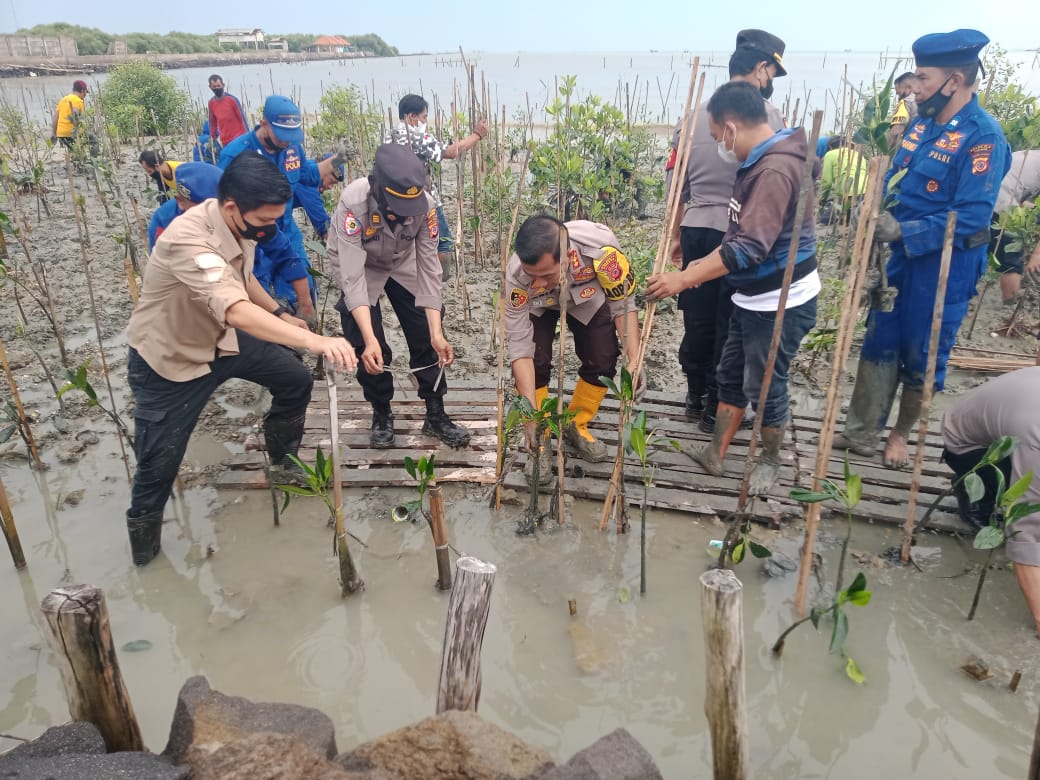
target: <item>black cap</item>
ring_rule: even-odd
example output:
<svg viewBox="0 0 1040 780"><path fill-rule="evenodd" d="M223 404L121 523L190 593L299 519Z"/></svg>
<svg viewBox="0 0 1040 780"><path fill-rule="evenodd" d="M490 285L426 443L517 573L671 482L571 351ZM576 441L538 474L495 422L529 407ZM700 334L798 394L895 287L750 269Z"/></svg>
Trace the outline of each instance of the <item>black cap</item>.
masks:
<svg viewBox="0 0 1040 780"><path fill-rule="evenodd" d="M403 217L417 216L425 213L427 209L427 200L424 194L427 175L425 165L408 146L395 143L386 143L376 149L372 173L376 186L382 193L391 211Z"/></svg>
<svg viewBox="0 0 1040 780"><path fill-rule="evenodd" d="M787 72L783 65L782 59L785 49L785 44L782 39L765 31L756 29L747 29L739 32L736 41L736 48L752 50L762 55L765 61L773 63L776 67L777 77L786 76Z"/></svg>

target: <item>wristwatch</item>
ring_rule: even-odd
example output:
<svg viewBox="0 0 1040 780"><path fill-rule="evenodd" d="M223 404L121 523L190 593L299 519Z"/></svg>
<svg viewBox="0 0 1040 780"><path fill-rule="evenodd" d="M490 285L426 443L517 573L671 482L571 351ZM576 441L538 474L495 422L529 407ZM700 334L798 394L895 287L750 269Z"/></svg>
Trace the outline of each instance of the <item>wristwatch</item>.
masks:
<svg viewBox="0 0 1040 780"><path fill-rule="evenodd" d="M288 312L287 307L280 305L272 312L271 312L273 316L278 317Z"/></svg>

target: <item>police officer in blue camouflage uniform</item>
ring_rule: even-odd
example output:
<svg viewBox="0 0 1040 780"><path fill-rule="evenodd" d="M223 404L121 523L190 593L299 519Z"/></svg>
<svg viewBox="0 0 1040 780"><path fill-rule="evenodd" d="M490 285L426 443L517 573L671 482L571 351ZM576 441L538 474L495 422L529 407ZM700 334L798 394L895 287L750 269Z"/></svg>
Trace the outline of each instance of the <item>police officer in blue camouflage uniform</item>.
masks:
<svg viewBox="0 0 1040 780"><path fill-rule="evenodd" d="M272 95L266 99L261 124L252 131L235 139L221 150L219 166L225 169L234 158L245 152L259 154L275 163L293 186L299 183L315 187L332 185L342 180L342 167L345 160L341 154L319 162L308 158L302 147L304 137L302 115L294 102L286 96ZM259 282L292 312L304 319L312 319L315 314L308 270L309 265L301 233L292 215L292 209L286 209L285 215L277 221L278 230L268 236L257 249L255 274Z"/></svg>
<svg viewBox="0 0 1040 780"><path fill-rule="evenodd" d="M933 310L947 215L951 210L957 213L956 234L944 307L934 388L943 389L947 360L978 281L986 269L990 219L1002 180L1010 166L1010 149L999 124L980 105L974 92L980 68L979 52L990 40L977 30L960 29L949 33L929 34L915 41L917 118L909 123L885 181L886 202L895 203L879 216L874 240L890 243L892 253L887 266L888 281L899 290L892 312L871 311L844 434L835 437L834 447L873 456L879 436L888 419L899 383L903 385L898 418L888 438L882 462L895 468L908 463L907 439L920 414Z"/></svg>
<svg viewBox="0 0 1040 780"><path fill-rule="evenodd" d="M153 249L156 242L165 229L178 217L194 206L217 196L218 183L223 171L215 165L202 162L184 163L178 167L174 197L163 204L153 212L148 225L149 251Z"/></svg>

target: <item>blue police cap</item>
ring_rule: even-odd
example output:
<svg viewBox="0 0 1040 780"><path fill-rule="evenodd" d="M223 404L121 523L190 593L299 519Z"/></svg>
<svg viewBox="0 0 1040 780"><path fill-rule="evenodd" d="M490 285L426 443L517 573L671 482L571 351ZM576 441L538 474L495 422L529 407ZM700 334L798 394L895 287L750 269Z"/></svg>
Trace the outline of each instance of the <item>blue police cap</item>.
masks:
<svg viewBox="0 0 1040 780"><path fill-rule="evenodd" d="M291 143L302 144L304 139L302 116L299 108L289 97L278 95L271 95L266 99L264 107L263 118L268 122L277 138L284 143Z"/></svg>
<svg viewBox="0 0 1040 780"><path fill-rule="evenodd" d="M959 29L948 33L934 33L923 36L915 41L912 47L917 67L953 67L978 63L981 49L989 43L989 38L981 32L971 29Z"/></svg>
<svg viewBox="0 0 1040 780"><path fill-rule="evenodd" d="M198 162L190 162L179 165L175 171L176 194L198 204L208 199L217 197L218 183L223 172L219 167L208 163Z"/></svg>

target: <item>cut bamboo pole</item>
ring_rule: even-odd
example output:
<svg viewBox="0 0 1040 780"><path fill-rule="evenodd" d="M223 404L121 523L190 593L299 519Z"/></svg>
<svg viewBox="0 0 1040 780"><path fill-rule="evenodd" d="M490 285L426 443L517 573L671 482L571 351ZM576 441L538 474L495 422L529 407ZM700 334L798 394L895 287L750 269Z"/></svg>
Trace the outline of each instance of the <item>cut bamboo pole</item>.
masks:
<svg viewBox="0 0 1040 780"><path fill-rule="evenodd" d="M452 578L448 546L443 492L439 486L432 486L428 489L430 505L430 520L431 530L435 547L435 552L438 574L437 587L441 590L450 590L452 586Z"/></svg>
<svg viewBox="0 0 1040 780"><path fill-rule="evenodd" d="M1037 727L1034 739L1029 771L1027 776L1027 780L1040 780L1040 719L1038 719Z"/></svg>
<svg viewBox="0 0 1040 780"><path fill-rule="evenodd" d="M699 57L694 57L691 70L690 81L684 107L675 167L666 202L665 222L659 242L652 273L660 274L668 261L671 232L678 215L678 198L685 178L693 132L696 126L706 74L701 74L698 85ZM619 526L624 521L617 506L624 465L624 447L619 445L601 513L599 529L604 531L611 515L617 513ZM647 307L642 328L639 350L632 376L633 388L637 386L642 369L656 311L656 302L651 301ZM696 102L693 94L696 86Z"/></svg>
<svg viewBox="0 0 1040 780"><path fill-rule="evenodd" d="M46 638L56 658L72 720L92 722L101 733L108 751L142 751L144 747L133 707L122 677L111 632L107 607L102 589L84 585L75 585L51 591L42 601L41 608L48 629Z"/></svg>
<svg viewBox="0 0 1040 780"><path fill-rule="evenodd" d="M839 323L832 360L830 382L828 387L813 476L812 490L819 491L821 482L827 477L831 449L841 403L840 392L859 314L859 303L869 268L877 210L876 206L880 199L887 159L880 156L872 159L869 164L866 190L857 226L849 277L846 282L846 290L842 308L843 315ZM808 506L805 522L805 531L794 607L799 617L804 617L809 579L812 569L815 542L821 511L821 504L813 503Z"/></svg>
<svg viewBox="0 0 1040 780"><path fill-rule="evenodd" d="M500 248L500 270L498 304L498 372L497 403L496 484L494 498L494 507L497 512L501 509L501 505L507 433L505 429L505 348L506 334L505 329L506 307L508 298L507 283L507 267L510 243L516 231L522 197L523 186L531 153L531 144L528 144L521 166L517 187L517 193L510 224L508 239L502 242Z"/></svg>
<svg viewBox="0 0 1040 780"><path fill-rule="evenodd" d="M481 649L490 608L491 594L497 569L494 565L471 557L460 557L457 562L456 576L449 603L443 644L436 710L438 714L448 710L477 711L481 688Z"/></svg>
<svg viewBox="0 0 1040 780"><path fill-rule="evenodd" d="M21 399L19 391L8 361L5 348L2 339L0 339L0 363L2 363L3 369L8 382L12 397L19 419L19 424L26 440L34 466L38 470L44 470L44 466L23 405Z"/></svg>
<svg viewBox="0 0 1040 780"><path fill-rule="evenodd" d="M2 481L0 481L0 531L2 531L8 546L16 569L26 568L26 562L14 520L8 497Z"/></svg>
<svg viewBox="0 0 1040 780"><path fill-rule="evenodd" d="M922 397L920 419L918 425L918 439L916 448L902 544L901 559L903 563L909 562L916 518L916 509L925 454L925 450L931 406L934 395L934 387L943 314L955 236L957 213L951 210L948 214L940 263L939 274L933 309L930 337Z"/></svg>
<svg viewBox="0 0 1040 780"><path fill-rule="evenodd" d="M363 588L364 584L353 562L346 539L339 443L338 402L335 370L328 366L326 372L326 378L329 403L330 429L330 456L332 461L335 549L338 556L342 596L347 596Z"/></svg>
<svg viewBox="0 0 1040 780"><path fill-rule="evenodd" d="M568 253L569 247L568 230L565 228L560 231L560 271L558 295L560 308L559 327L559 341L557 367L557 418L562 420L564 409L565 346L568 332L567 320L570 289L568 278L568 271L570 264ZM557 523L562 526L565 516L565 466L563 441L564 437L563 425L557 444ZM532 489L537 493L538 487L536 483Z"/></svg>
<svg viewBox="0 0 1040 780"><path fill-rule="evenodd" d="M715 780L745 780L750 774L750 753L746 701L742 606L742 584L731 570L713 569L700 575L702 620L705 643L706 677L705 711L711 736L714 776Z"/></svg>

